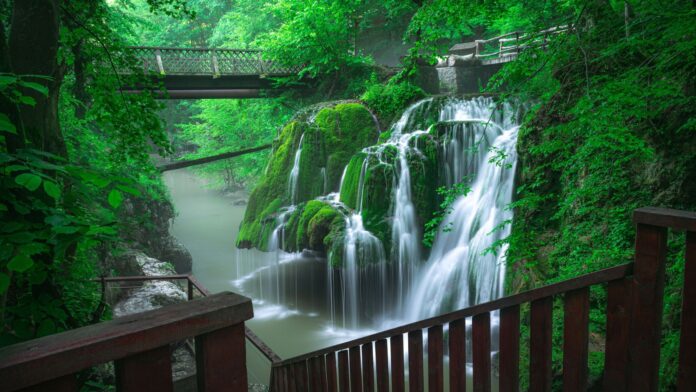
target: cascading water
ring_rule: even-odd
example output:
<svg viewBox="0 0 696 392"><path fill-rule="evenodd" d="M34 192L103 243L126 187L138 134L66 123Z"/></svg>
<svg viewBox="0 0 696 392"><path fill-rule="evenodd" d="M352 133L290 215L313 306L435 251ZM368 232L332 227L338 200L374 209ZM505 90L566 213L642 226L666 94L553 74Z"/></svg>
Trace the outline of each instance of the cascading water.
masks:
<svg viewBox="0 0 696 392"><path fill-rule="evenodd" d="M382 242L366 229L363 224L362 212L365 188L364 184L367 167L367 157L362 163L358 187L356 210L345 216L345 234L343 250L343 259L344 265L341 276L343 327L357 328L359 319L358 315L362 290L361 282L365 280L365 273L374 272L370 268L368 272L360 269L360 261L371 261L377 265L383 270L386 259ZM338 204L338 192L333 202ZM333 281L334 274L329 270L330 278ZM328 290L333 290L334 285L332 281ZM332 318L335 326L335 316L332 311ZM384 303L384 296L382 296L382 311ZM345 175L344 171L342 182Z"/></svg>
<svg viewBox="0 0 696 392"><path fill-rule="evenodd" d="M402 129L396 126L388 143L397 147L398 151L397 174L397 183L394 193L394 208L392 228L392 237L395 259L398 264L397 299L397 305L400 309L403 305L402 300L414 284L415 270L421 261L421 230L417 221L417 216L412 198L410 171L407 158L409 154L418 153L417 149L410 147L410 142L413 138L428 132L418 131L406 134L401 133Z"/></svg>
<svg viewBox="0 0 696 392"><path fill-rule="evenodd" d="M425 99L409 107L391 129L391 136L385 143L363 149L364 156L357 184L355 210L338 201L341 193L329 193L326 168L319 168L325 195L316 199L331 205L343 215L345 226L342 242L327 252L341 252L343 265L339 268L326 267L326 261L320 262L324 293L328 291L325 308L334 326L356 329L365 321L377 321L386 314L394 320L415 320L494 299L502 295L505 248L498 248L493 252L485 252L509 234L509 225L503 225L513 218L507 207L511 200L516 157L515 147L517 132L516 114L511 105L497 105L491 98L457 99ZM298 193L303 134L297 147L288 180L288 189L291 205L280 209L267 248L275 253L275 261L269 264L268 294L265 298L287 304L297 302L297 292L311 289L294 265L301 255L284 253L284 233L288 219L298 208ZM420 184L414 168L427 161L434 163L439 185L450 187L466 180L471 191L456 200L437 233L429 255L422 246L423 222L415 206L419 201L412 191ZM366 228L363 216L372 206L363 205L368 198L367 173L375 165L388 168L387 187L391 186L391 202L385 221L391 231L391 244L383 243ZM421 151L420 141L427 142L431 152L426 158ZM343 188L347 166L339 182ZM323 297L318 291L304 296ZM436 163L432 154L437 145ZM385 244L391 250L385 255Z"/></svg>
<svg viewBox="0 0 696 392"><path fill-rule="evenodd" d="M295 154L293 166L291 170L288 182L288 188L291 194L291 204L294 205L297 203L297 199L298 181L300 170L300 163L303 143L305 135L304 132L300 138L299 144Z"/></svg>
<svg viewBox="0 0 696 392"><path fill-rule="evenodd" d="M503 283L505 271L505 246L495 249L496 243L508 235L512 212L508 207L512 200L516 159L515 145L519 126L515 124L512 107L506 104L501 110L496 109L492 100L488 98L480 98L468 101L460 101L444 107L440 114L440 121L447 121L445 139L441 149L443 160L441 166L449 186L465 179L470 179L470 192L459 197L452 206L452 211L443 221L438 231L428 260L418 275L420 279L409 296L406 319L415 320L499 298L503 293Z"/></svg>

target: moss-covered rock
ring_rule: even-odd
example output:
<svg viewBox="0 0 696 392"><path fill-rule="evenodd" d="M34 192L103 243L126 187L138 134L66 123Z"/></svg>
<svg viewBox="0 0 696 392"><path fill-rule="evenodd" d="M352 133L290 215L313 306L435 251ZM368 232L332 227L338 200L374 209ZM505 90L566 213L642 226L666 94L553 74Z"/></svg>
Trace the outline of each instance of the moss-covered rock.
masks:
<svg viewBox="0 0 696 392"><path fill-rule="evenodd" d="M325 248L323 237L317 233L312 238L311 227L328 236L327 223L328 215L312 227L304 215L306 210L313 211L317 204L312 202L316 197L332 191L338 191L343 170L353 155L376 142L379 135L378 128L371 113L360 103L340 103L332 106L325 106L312 115L299 116L285 126L274 142L273 151L265 173L251 195L237 241L237 246L241 248L256 248L267 251L269 237L277 224L276 218L281 207L289 205L293 202L289 179L297 151L301 147L298 178L296 185L294 203L308 203L294 212L287 218L285 233L285 247L292 251L318 247Z"/></svg>
<svg viewBox="0 0 696 392"><path fill-rule="evenodd" d="M345 170L345 174L343 177L343 183L340 192L340 200L348 207L354 209L358 208L359 203L358 199L359 195L359 183L364 162L366 158L365 154L361 152L352 157Z"/></svg>
<svg viewBox="0 0 696 392"><path fill-rule="evenodd" d="M411 176L411 184L412 198L417 215L422 225L431 220L439 207L440 201L440 196L437 192L437 189L440 184L438 173L438 145L434 138L428 134L422 134L411 139L411 149L407 156L407 160Z"/></svg>

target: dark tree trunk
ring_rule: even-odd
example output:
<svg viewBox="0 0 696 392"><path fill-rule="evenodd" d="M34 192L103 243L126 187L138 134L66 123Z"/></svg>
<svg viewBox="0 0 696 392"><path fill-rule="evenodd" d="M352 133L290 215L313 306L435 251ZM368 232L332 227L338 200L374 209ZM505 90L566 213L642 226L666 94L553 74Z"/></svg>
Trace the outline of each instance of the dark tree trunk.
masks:
<svg viewBox="0 0 696 392"><path fill-rule="evenodd" d="M36 102L35 106L21 105L19 109L20 124L31 147L62 156L67 156L66 147L61 132L58 119L58 100L60 87L64 73L64 67L58 63L59 35L60 20L58 0L23 0L14 2L9 39L9 57L12 71L19 75L40 75L50 77L51 80L36 78L32 81L46 86L48 90L48 97L32 90L25 90L24 94L32 97Z"/></svg>

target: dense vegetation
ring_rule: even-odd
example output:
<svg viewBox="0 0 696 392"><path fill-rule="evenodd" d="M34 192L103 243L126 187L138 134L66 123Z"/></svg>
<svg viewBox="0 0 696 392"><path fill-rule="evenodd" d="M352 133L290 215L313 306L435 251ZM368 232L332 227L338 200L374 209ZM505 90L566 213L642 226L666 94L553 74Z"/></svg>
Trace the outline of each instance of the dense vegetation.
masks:
<svg viewBox="0 0 696 392"><path fill-rule="evenodd" d="M302 133L307 134L314 170L324 167L324 178L313 172L296 201L304 203L291 217L292 249L325 247L342 227L330 205L311 199L329 189L336 190L344 166L348 164L347 179L354 183L361 169L350 158L363 147L376 143L379 135L408 104L426 95L416 84L422 62L432 61L453 43L519 30L531 32L562 24L573 27L544 49L530 50L503 68L487 91L532 103L519 137L518 187L512 207L516 213L508 243L508 291L515 292L627 261L632 257L633 228L629 216L635 207L650 205L696 210L696 12L693 2L652 0L450 1L401 1L213 0L0 0L0 281L0 346L97 321L105 316L97 285L88 281L102 273L100 260L136 242L129 233L140 223L151 224L155 218L146 215L134 223L125 206L140 203L167 203L165 190L148 154L176 152L176 158L194 158L274 142L275 156L264 153L198 168L219 188L255 190L239 241L241 246L265 246L272 225L263 224L291 200L286 180ZM133 82L149 83L125 50L126 45L262 47L270 60L302 67L299 76L276 82L295 85L309 82L308 89L257 100L191 101L169 103L163 111L151 94L121 94L118 87ZM681 255L671 251L668 275L662 377L664 390L670 390L675 380L680 296ZM410 49L399 71L377 65L369 48L361 48L360 37L377 28L401 34ZM466 185L435 193L435 187L423 182L420 191L432 194L431 205L418 207L432 227L442 220L454 195L466 192ZM592 291L592 337L601 341L605 291ZM340 99L353 100L318 110L316 126L311 126L296 112L307 105ZM590 360L593 379L601 374L602 351L593 349ZM354 187L347 187L339 196L352 209L357 201ZM366 224L379 233L385 205ZM561 312L555 312L555 347L560 347ZM375 128L366 108L380 117ZM117 76L119 69L131 69L131 77ZM684 239L676 235L670 242L671 250ZM267 165L272 175L258 181ZM559 374L561 361L555 360L555 374ZM356 138L343 139L345 129Z"/></svg>

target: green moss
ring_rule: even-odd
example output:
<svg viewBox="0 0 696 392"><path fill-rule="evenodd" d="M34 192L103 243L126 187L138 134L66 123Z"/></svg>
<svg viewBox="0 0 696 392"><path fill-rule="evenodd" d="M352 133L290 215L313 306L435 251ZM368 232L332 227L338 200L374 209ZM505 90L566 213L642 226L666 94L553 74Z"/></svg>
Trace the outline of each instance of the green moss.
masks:
<svg viewBox="0 0 696 392"><path fill-rule="evenodd" d="M328 153L327 160L327 174L333 190L337 191L343 169L347 165L353 154L377 142L378 136L377 124L371 114L363 105L355 103L343 103L331 108L322 109L316 116L315 123L323 133Z"/></svg>
<svg viewBox="0 0 696 392"><path fill-rule="evenodd" d="M393 192L393 186L395 178L394 167L391 162L381 163L374 157L370 156L365 176L365 188L363 194L363 205L362 214L364 227L378 238L382 243L386 251L389 255L391 243L391 224L390 219L392 204L391 196Z"/></svg>
<svg viewBox="0 0 696 392"><path fill-rule="evenodd" d="M309 224L313 217L323 208L328 205L326 203L316 200L310 200L301 211L301 214L298 220L297 227L296 244L296 248L302 250L300 249L310 248L310 241Z"/></svg>
<svg viewBox="0 0 696 392"><path fill-rule="evenodd" d="M288 218L285 241L286 250L298 250L322 245L324 241L317 236L312 243L311 231L308 226L317 205L313 199L327 191L338 191L343 170L353 155L376 142L378 135L377 126L370 112L359 103L343 103L321 109L316 116L313 124L307 124L308 118L292 121L285 126L274 143L274 148L266 171L251 195L237 242L238 247L266 249L269 236L273 229L275 217L281 206L290 204L291 192L288 179L301 138L304 133L300 163L296 198L296 202L307 202L304 208L300 208ZM329 235L324 224L316 227L324 235Z"/></svg>
<svg viewBox="0 0 696 392"><path fill-rule="evenodd" d="M269 216L274 215L282 205L288 204L289 198L287 179L291 170L295 152L302 134L307 128L306 123L292 122L285 126L274 143L274 149L264 175L250 195L249 201L237 240L237 246L241 248L250 248L254 247L265 250L267 246L268 238L273 229L266 227Z"/></svg>
<svg viewBox="0 0 696 392"><path fill-rule="evenodd" d="M408 154L407 159L411 175L411 184L412 198L421 226L431 220L439 207L440 200L440 196L437 192L438 182L437 144L431 136L427 134L422 135L413 139L413 145L417 148L419 153L412 153Z"/></svg>
<svg viewBox="0 0 696 392"><path fill-rule="evenodd" d="M316 213L309 222L308 228L309 234L309 248L325 252L332 247L333 243L327 244L323 241L327 237L334 227L345 227L343 215L331 206L326 205Z"/></svg>
<svg viewBox="0 0 696 392"><path fill-rule="evenodd" d="M346 169L342 187L341 188L340 201L350 208L356 209L358 205L358 200L359 182L363 164L366 157L365 153L358 153L352 157Z"/></svg>
<svg viewBox="0 0 696 392"><path fill-rule="evenodd" d="M309 127L305 132L300 157L299 174L297 188L297 201L300 202L310 200L324 194L324 177L321 169L326 167L326 154L324 137L321 131L316 127Z"/></svg>

